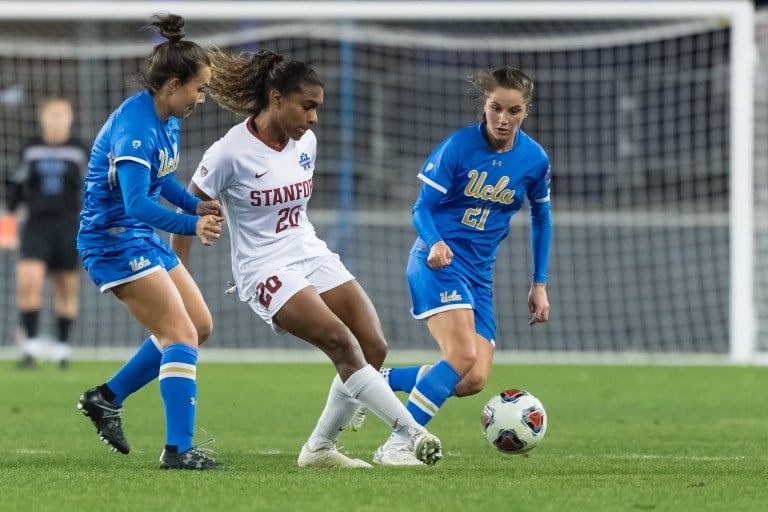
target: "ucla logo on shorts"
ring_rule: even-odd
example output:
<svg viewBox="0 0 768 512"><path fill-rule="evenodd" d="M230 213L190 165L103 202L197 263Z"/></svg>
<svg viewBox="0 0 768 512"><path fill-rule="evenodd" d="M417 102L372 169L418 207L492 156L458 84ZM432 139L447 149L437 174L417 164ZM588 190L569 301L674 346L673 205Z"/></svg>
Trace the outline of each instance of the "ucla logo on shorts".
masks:
<svg viewBox="0 0 768 512"><path fill-rule="evenodd" d="M129 265L132 271L135 272L144 268L151 265L151 261L147 259L143 256L141 256L137 259L129 260Z"/></svg>
<svg viewBox="0 0 768 512"><path fill-rule="evenodd" d="M441 303L455 302L462 300L462 295L458 294L457 290L452 290L454 291L450 292L444 291L440 292L440 299Z"/></svg>

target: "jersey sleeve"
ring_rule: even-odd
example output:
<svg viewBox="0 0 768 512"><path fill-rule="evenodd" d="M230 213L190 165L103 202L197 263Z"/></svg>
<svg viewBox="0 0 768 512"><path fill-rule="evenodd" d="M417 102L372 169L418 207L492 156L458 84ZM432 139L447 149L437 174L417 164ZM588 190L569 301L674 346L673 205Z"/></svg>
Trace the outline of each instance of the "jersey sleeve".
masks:
<svg viewBox="0 0 768 512"><path fill-rule="evenodd" d="M209 197L214 198L218 197L220 192L228 186L234 174L234 165L231 157L226 150L223 138L212 145L205 153L191 180Z"/></svg>
<svg viewBox="0 0 768 512"><path fill-rule="evenodd" d="M532 185L531 189L528 194L530 201L534 202L545 202L549 201L550 190L551 172L550 163L547 157L541 165Z"/></svg>
<svg viewBox="0 0 768 512"><path fill-rule="evenodd" d="M114 158L115 163L122 161L132 161L150 168L156 148L154 130L147 129L147 123L142 121L139 109L130 109L122 113L113 123L110 135L110 150Z"/></svg>
<svg viewBox="0 0 768 512"><path fill-rule="evenodd" d="M189 193L173 175L167 175L160 180L161 186L161 195L172 204L191 214L195 214L197 205L201 200Z"/></svg>
<svg viewBox="0 0 768 512"><path fill-rule="evenodd" d="M168 232L183 235L196 235L197 216L174 212L149 199L148 194L150 182L149 170L137 162L129 161L124 161L117 166L117 172L121 187L126 214L154 228Z"/></svg>
<svg viewBox="0 0 768 512"><path fill-rule="evenodd" d="M543 164L529 194L531 226L531 242L533 266L532 273L534 283L546 283L550 248L552 233L552 225L550 195L550 166L547 158Z"/></svg>
<svg viewBox="0 0 768 512"><path fill-rule="evenodd" d="M418 178L427 185L437 190L443 194L446 194L450 188L457 170L459 161L457 151L457 146L455 142L455 137L451 136L436 147L426 160L419 173Z"/></svg>

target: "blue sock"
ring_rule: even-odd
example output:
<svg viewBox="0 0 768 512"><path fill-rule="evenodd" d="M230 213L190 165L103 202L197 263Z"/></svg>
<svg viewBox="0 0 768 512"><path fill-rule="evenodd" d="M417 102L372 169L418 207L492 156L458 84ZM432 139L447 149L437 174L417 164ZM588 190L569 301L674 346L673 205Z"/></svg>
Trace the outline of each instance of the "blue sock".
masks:
<svg viewBox="0 0 768 512"><path fill-rule="evenodd" d="M152 337L148 337L142 344L137 351L106 384L115 396L111 403L120 406L128 396L155 379L158 375L162 354Z"/></svg>
<svg viewBox="0 0 768 512"><path fill-rule="evenodd" d="M407 409L418 423L424 426L431 420L449 396L451 396L456 385L462 378L446 360L440 360L417 382L410 395L406 404Z"/></svg>
<svg viewBox="0 0 768 512"><path fill-rule="evenodd" d="M401 391L409 393L411 392L420 376L420 372L425 366L412 366L414 367L391 368L387 369L388 373L387 379L391 389L394 391Z"/></svg>
<svg viewBox="0 0 768 512"><path fill-rule="evenodd" d="M166 429L166 446L176 447L178 453L186 452L192 445L197 400L196 393L196 372L197 350L182 343L178 343L164 347L159 374L160 391L165 405Z"/></svg>

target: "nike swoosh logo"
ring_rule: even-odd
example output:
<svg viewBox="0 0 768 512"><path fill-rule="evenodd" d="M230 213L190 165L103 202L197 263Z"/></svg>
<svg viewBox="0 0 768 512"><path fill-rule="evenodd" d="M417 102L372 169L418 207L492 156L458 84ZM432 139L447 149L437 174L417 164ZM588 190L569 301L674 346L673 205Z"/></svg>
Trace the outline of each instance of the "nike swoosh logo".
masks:
<svg viewBox="0 0 768 512"><path fill-rule="evenodd" d="M255 177L257 178L261 178L262 177L269 172L271 172L268 170L264 172L259 174L260 173L255 173Z"/></svg>

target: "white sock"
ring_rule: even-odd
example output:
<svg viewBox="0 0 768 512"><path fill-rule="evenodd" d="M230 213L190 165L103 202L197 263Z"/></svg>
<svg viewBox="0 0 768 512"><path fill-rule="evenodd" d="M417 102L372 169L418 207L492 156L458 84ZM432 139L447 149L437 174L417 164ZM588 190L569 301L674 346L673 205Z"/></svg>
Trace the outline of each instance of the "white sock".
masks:
<svg viewBox="0 0 768 512"><path fill-rule="evenodd" d="M406 433L409 428L423 429L414 419L403 403L399 400L378 371L368 364L350 376L344 384L350 395L362 402L365 406L396 431Z"/></svg>
<svg viewBox="0 0 768 512"><path fill-rule="evenodd" d="M21 351L22 355L27 355L37 359L42 359L46 357L49 349L48 344L45 340L36 337L34 338L30 338L24 341L21 346Z"/></svg>
<svg viewBox="0 0 768 512"><path fill-rule="evenodd" d="M360 402L350 396L346 388L337 374L333 379L326 404L308 441L309 449L315 451L319 449L332 447L347 424L360 406Z"/></svg>
<svg viewBox="0 0 768 512"><path fill-rule="evenodd" d="M50 357L52 361L59 362L63 360L69 359L71 356L71 349L70 344L58 341L52 345L50 353Z"/></svg>

